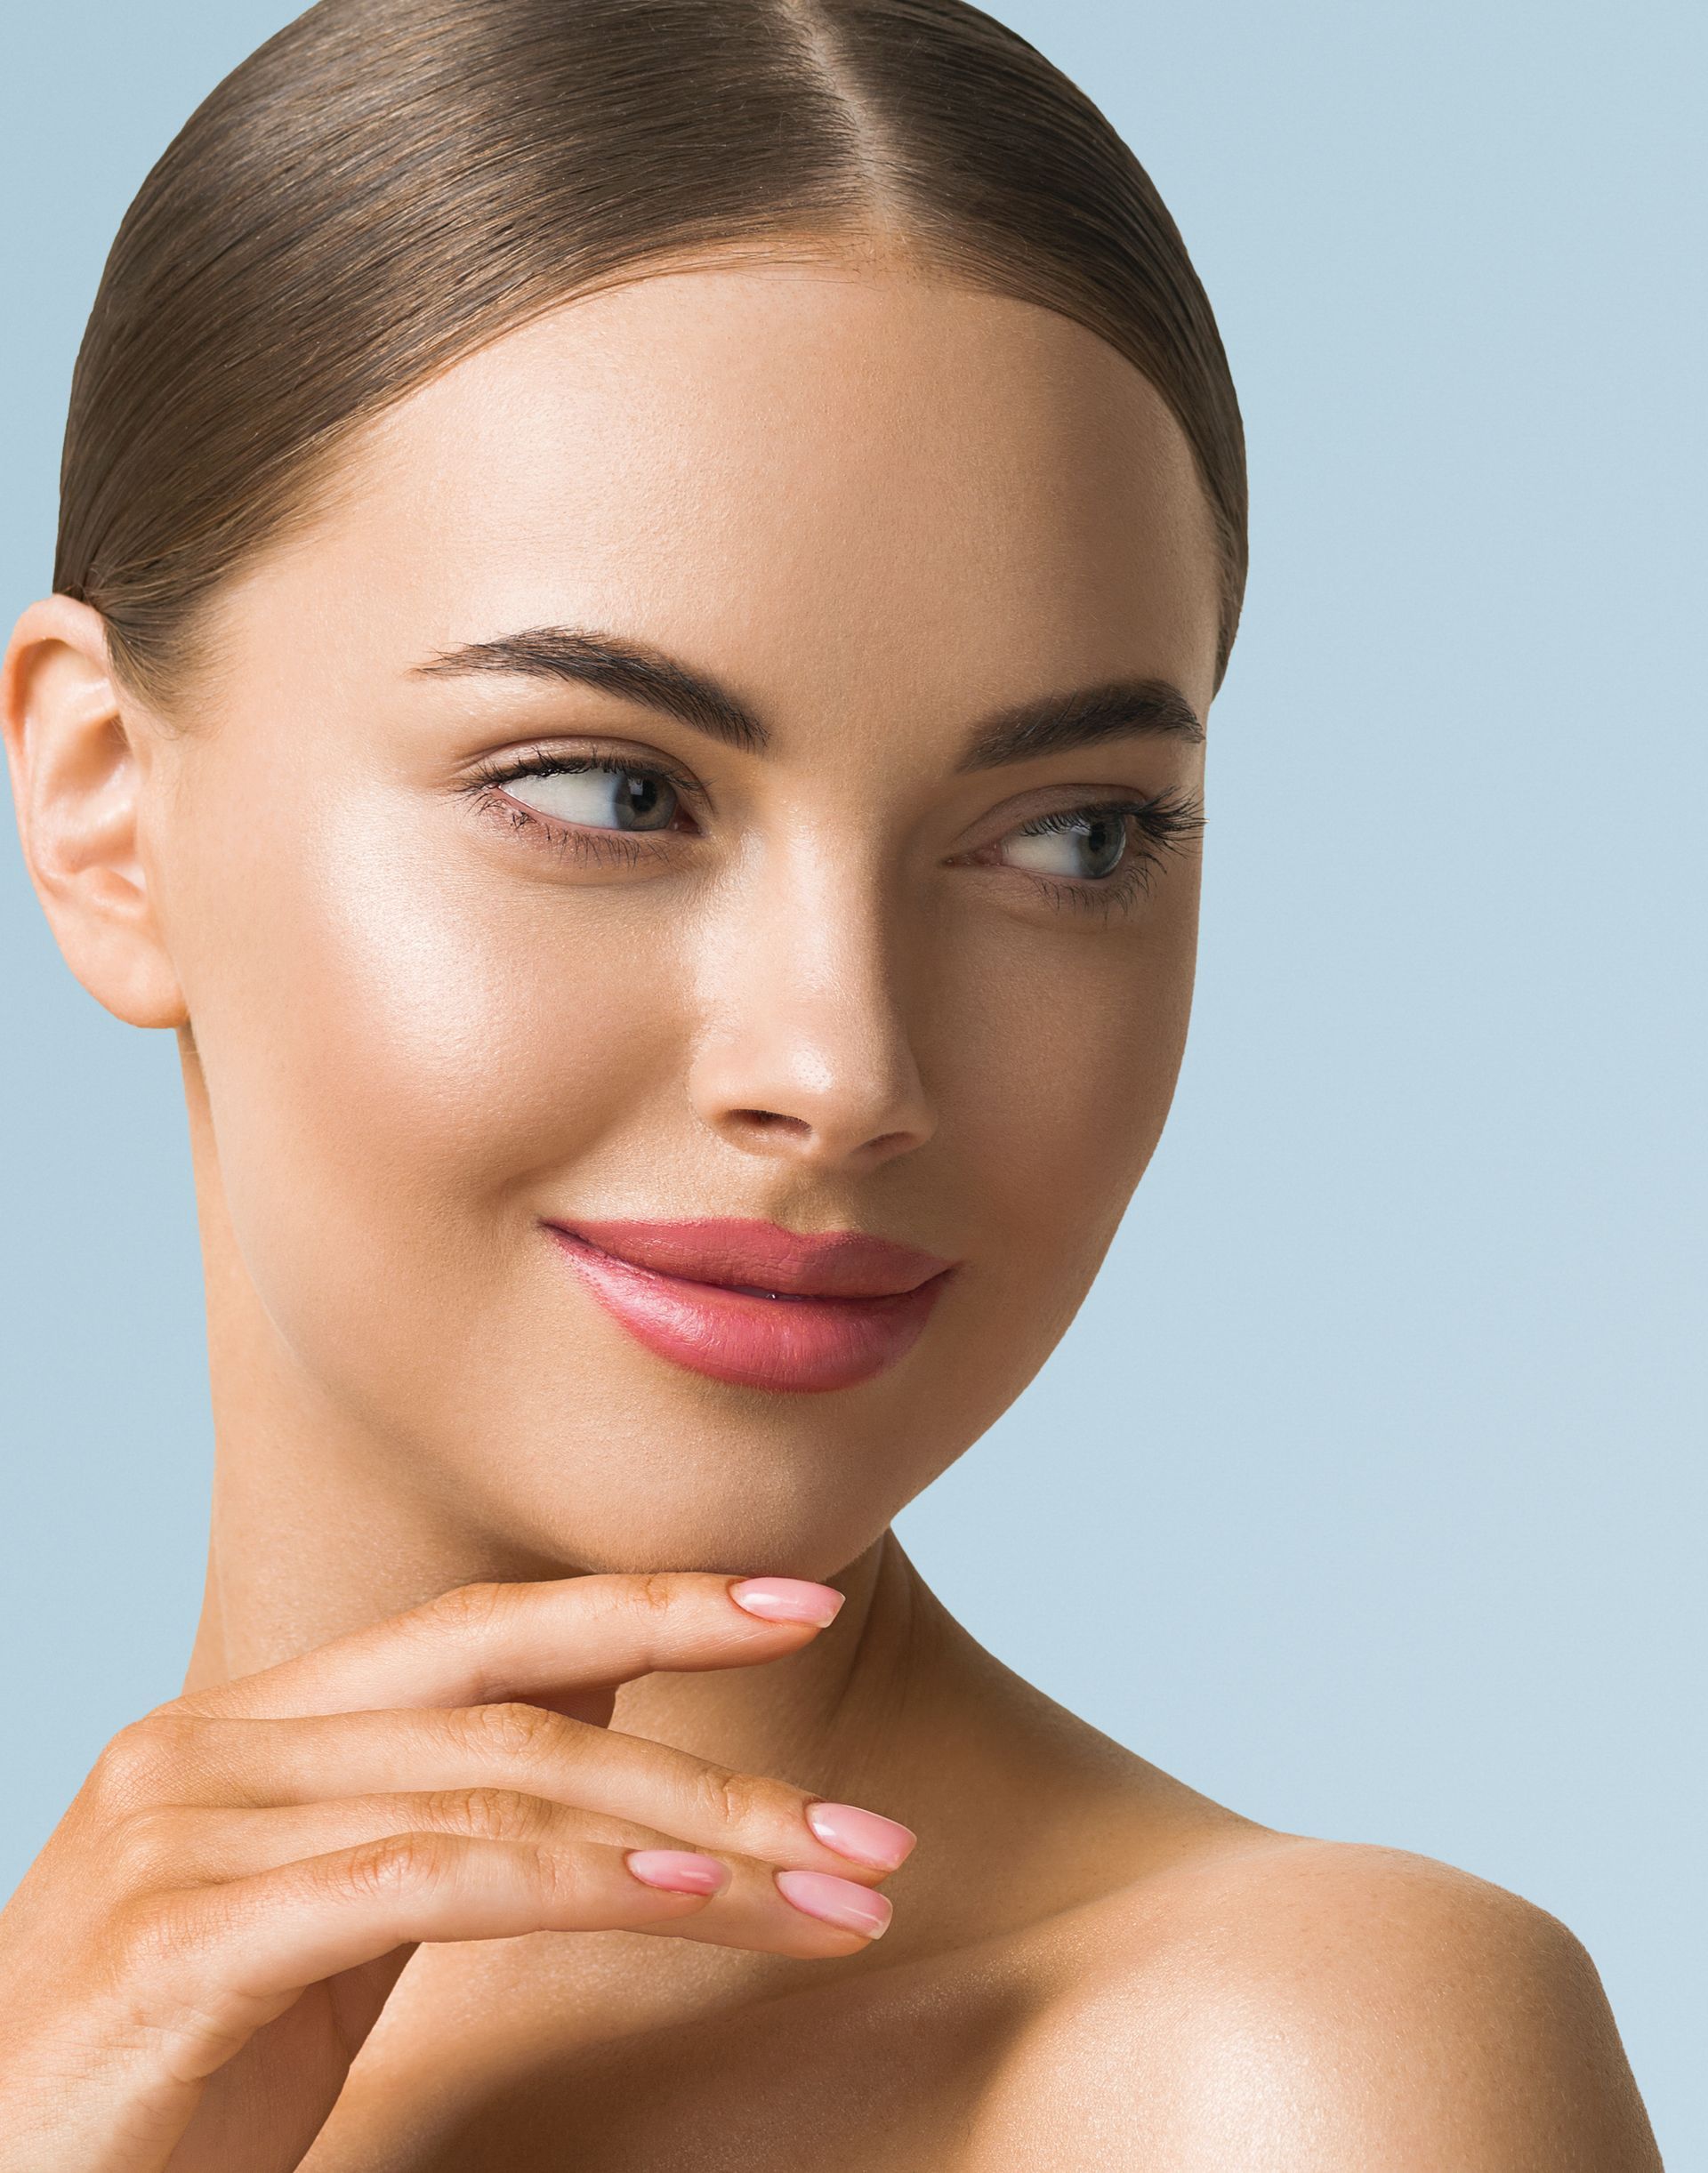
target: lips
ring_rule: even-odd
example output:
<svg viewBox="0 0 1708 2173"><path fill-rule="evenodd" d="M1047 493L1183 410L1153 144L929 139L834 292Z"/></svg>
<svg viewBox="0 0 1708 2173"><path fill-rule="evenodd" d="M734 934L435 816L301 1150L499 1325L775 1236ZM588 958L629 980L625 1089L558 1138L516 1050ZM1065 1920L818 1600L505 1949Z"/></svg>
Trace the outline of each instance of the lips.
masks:
<svg viewBox="0 0 1708 2173"><path fill-rule="evenodd" d="M780 1390L824 1391L867 1380L900 1358L920 1336L956 1263L857 1231L801 1234L762 1220L703 1219L685 1222L587 1220L544 1226L600 1305L657 1356L725 1382Z"/></svg>

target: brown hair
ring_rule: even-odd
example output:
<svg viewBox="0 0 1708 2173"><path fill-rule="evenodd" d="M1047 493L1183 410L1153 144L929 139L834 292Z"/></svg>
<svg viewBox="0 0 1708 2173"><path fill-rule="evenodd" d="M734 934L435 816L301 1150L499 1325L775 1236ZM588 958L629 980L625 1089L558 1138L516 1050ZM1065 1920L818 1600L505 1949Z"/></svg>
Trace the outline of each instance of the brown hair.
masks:
<svg viewBox="0 0 1708 2173"><path fill-rule="evenodd" d="M712 250L869 236L961 281L1050 308L1096 332L1136 366L1164 398L1193 448L1214 524L1221 567L1219 688L1239 619L1246 568L1246 484L1240 411L1213 313L1175 225L1142 167L1100 110L1026 41L963 0L320 0L234 70L195 112L143 182L111 249L76 366L63 458L55 588L102 613L115 668L137 692L163 704L190 656L199 608L238 563L309 511L344 438L454 360L567 299Z"/></svg>

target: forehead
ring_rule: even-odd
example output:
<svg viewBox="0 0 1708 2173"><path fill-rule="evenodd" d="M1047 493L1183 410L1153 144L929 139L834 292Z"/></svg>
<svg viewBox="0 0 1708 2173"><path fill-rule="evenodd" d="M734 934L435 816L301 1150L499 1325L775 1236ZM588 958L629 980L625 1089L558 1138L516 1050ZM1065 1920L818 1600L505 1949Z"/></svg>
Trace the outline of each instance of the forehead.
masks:
<svg viewBox="0 0 1708 2173"><path fill-rule="evenodd" d="M757 695L825 703L888 680L967 706L1104 672L1164 672L1207 708L1216 637L1217 570L1210 519L1183 433L1148 381L1098 336L1051 310L934 279L838 262L748 262L659 273L570 302L476 352L386 412L346 457L331 511L255 584L262 604L303 611L353 659L393 669L450 644L552 623L619 631L729 671Z"/></svg>

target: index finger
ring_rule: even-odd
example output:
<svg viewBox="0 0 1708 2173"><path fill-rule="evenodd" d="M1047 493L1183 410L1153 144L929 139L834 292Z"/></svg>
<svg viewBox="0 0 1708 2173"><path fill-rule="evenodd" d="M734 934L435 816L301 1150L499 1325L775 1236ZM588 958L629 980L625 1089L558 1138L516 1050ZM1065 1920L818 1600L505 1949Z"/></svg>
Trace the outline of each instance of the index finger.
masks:
<svg viewBox="0 0 1708 2173"><path fill-rule="evenodd" d="M846 1596L832 1587L798 1579L681 1573L590 1573L543 1582L469 1584L265 1670L181 1697L165 1708L217 1717L282 1718L407 1707L456 1707L611 1688L654 1670L689 1671L758 1663L797 1649L834 1618Z"/></svg>

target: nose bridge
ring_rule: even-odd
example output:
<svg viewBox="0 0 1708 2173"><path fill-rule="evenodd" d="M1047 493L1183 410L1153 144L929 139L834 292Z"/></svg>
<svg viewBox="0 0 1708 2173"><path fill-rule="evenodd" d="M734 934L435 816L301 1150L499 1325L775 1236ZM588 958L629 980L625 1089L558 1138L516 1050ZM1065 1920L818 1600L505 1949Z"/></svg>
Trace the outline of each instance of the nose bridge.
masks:
<svg viewBox="0 0 1708 2173"><path fill-rule="evenodd" d="M833 857L820 838L803 833L764 854L728 893L705 969L705 1019L690 1090L703 1119L745 1147L812 1160L880 1162L922 1143L935 1128L917 1058L895 898L875 841L852 845L844 833Z"/></svg>

